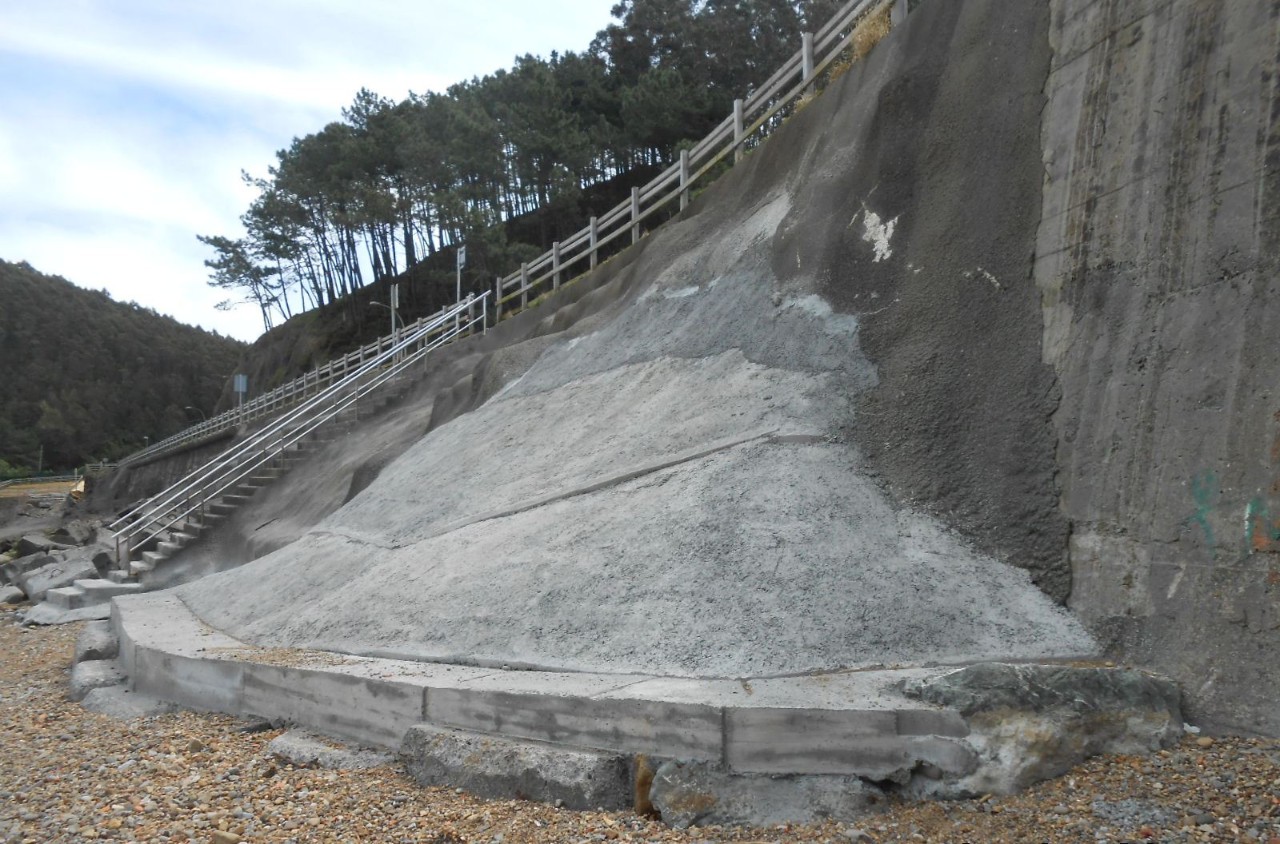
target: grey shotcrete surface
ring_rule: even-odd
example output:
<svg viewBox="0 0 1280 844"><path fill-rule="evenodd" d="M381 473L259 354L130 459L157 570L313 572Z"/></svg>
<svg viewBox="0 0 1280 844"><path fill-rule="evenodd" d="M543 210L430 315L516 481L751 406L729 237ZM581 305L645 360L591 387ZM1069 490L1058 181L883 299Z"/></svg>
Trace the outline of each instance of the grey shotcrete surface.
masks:
<svg viewBox="0 0 1280 844"><path fill-rule="evenodd" d="M526 365L509 367L489 400L435 428L386 467L367 488L292 544L239 568L180 587L179 595L204 621L248 642L417 658L568 670L718 677L758 676L867 666L1091 654L1094 643L1070 614L1035 588L1027 571L994 558L926 512L895 503L848 434L862 396L879 385L877 366L861 350L859 315L835 312L822 292L831 275L814 272L779 279L773 257L785 227L804 227L815 214L848 214L864 197L845 196L837 209L806 206L813 185L772 167L762 152L713 189L721 195L646 240L608 282L619 305L567 326ZM870 255L894 247L890 235L861 242Z"/></svg>

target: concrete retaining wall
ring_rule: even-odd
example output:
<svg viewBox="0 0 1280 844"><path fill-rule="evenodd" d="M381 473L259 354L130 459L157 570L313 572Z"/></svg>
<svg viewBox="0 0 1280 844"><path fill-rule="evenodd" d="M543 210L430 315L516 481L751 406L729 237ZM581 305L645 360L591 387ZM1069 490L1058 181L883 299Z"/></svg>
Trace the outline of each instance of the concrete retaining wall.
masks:
<svg viewBox="0 0 1280 844"><path fill-rule="evenodd" d="M1044 308L1043 358L1057 372L1063 399L1052 419L1057 432L1062 512L1071 522L1072 607L1116 653L1179 678L1187 691L1193 720L1220 729L1280 733L1280 520L1280 283L1280 26L1275 3L1258 0L1050 0L1053 55L1043 125L1044 194L1034 273Z"/></svg>

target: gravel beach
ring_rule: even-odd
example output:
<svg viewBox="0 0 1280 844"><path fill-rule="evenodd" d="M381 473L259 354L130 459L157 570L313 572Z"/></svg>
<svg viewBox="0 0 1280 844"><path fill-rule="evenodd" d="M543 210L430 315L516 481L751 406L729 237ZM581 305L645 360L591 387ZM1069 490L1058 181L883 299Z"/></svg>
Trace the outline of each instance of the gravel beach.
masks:
<svg viewBox="0 0 1280 844"><path fill-rule="evenodd" d="M1014 797L893 806L855 826L831 823L810 827L673 830L656 821L627 814L567 811L528 802L482 800L450 790L419 788L395 764L357 771L296 769L271 755L266 746L281 730L253 731L253 725L230 717L183 712L124 722L93 713L66 699L65 692L78 625L49 628L20 628L14 610L3 610L0 621L0 842L160 841L165 842L427 842L431 844L516 844L523 842L892 842L1116 842L1251 841L1280 844L1280 741L1188 737L1179 747L1150 758L1112 757L1090 761L1061 778Z"/></svg>

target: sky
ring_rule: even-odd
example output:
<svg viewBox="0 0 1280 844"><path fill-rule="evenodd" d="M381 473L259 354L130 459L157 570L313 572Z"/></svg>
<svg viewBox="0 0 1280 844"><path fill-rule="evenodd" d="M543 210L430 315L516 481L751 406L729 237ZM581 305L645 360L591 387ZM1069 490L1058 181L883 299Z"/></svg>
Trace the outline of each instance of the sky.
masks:
<svg viewBox="0 0 1280 844"><path fill-rule="evenodd" d="M277 150L337 119L362 86L396 100L511 65L516 55L582 50L609 21L613 0L472 0L216 0L0 0L0 260L19 261L87 288L108 290L117 301L134 301L187 323L250 341L262 332L261 316L253 304L222 312L214 307L226 294L208 286L204 261L212 252L196 240L196 234L241 235L239 217L254 196L239 174L265 176Z"/></svg>

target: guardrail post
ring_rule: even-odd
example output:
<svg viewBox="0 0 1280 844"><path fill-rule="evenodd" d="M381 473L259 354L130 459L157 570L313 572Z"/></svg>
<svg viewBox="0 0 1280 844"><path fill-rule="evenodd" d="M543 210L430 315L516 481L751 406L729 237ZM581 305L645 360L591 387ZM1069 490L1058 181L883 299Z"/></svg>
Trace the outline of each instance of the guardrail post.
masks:
<svg viewBox="0 0 1280 844"><path fill-rule="evenodd" d="M632 244L637 243L640 238L640 227L639 223L640 209L640 191L638 187L631 188L631 218L632 222L631 226Z"/></svg>
<svg viewBox="0 0 1280 844"><path fill-rule="evenodd" d="M890 15L890 22L892 27L896 27L904 21L909 11L909 0L895 0Z"/></svg>
<svg viewBox="0 0 1280 844"><path fill-rule="evenodd" d="M805 31L802 35L802 63L803 73L802 80L810 83L805 90L806 95L812 96L815 91L815 87L813 83L814 69L814 35Z"/></svg>
<svg viewBox="0 0 1280 844"><path fill-rule="evenodd" d="M482 309L482 333L487 334L488 323L487 308L487 295L481 299Z"/></svg>
<svg viewBox="0 0 1280 844"><path fill-rule="evenodd" d="M553 290L558 289L561 279L561 273L560 269L561 261L560 241L556 240L553 244L552 253L553 285Z"/></svg>
<svg viewBox="0 0 1280 844"><path fill-rule="evenodd" d="M497 276L495 283L495 328L501 319L502 299L502 276Z"/></svg>
<svg viewBox="0 0 1280 844"><path fill-rule="evenodd" d="M528 303L529 272L527 263L522 263L521 268L521 308L527 307Z"/></svg>
<svg viewBox="0 0 1280 844"><path fill-rule="evenodd" d="M735 163L739 162L744 155L743 144L745 138L744 125L744 101L741 99L735 99L734 104L733 118L734 128L734 159Z"/></svg>
<svg viewBox="0 0 1280 844"><path fill-rule="evenodd" d="M589 235L590 255L589 264L591 269L595 269L598 263L598 238L599 230L597 216L591 216L589 224Z"/></svg>
<svg viewBox="0 0 1280 844"><path fill-rule="evenodd" d="M681 211L685 210L689 201L689 191L690 165L688 148L680 151L680 185L681 189L680 198L680 207Z"/></svg>

